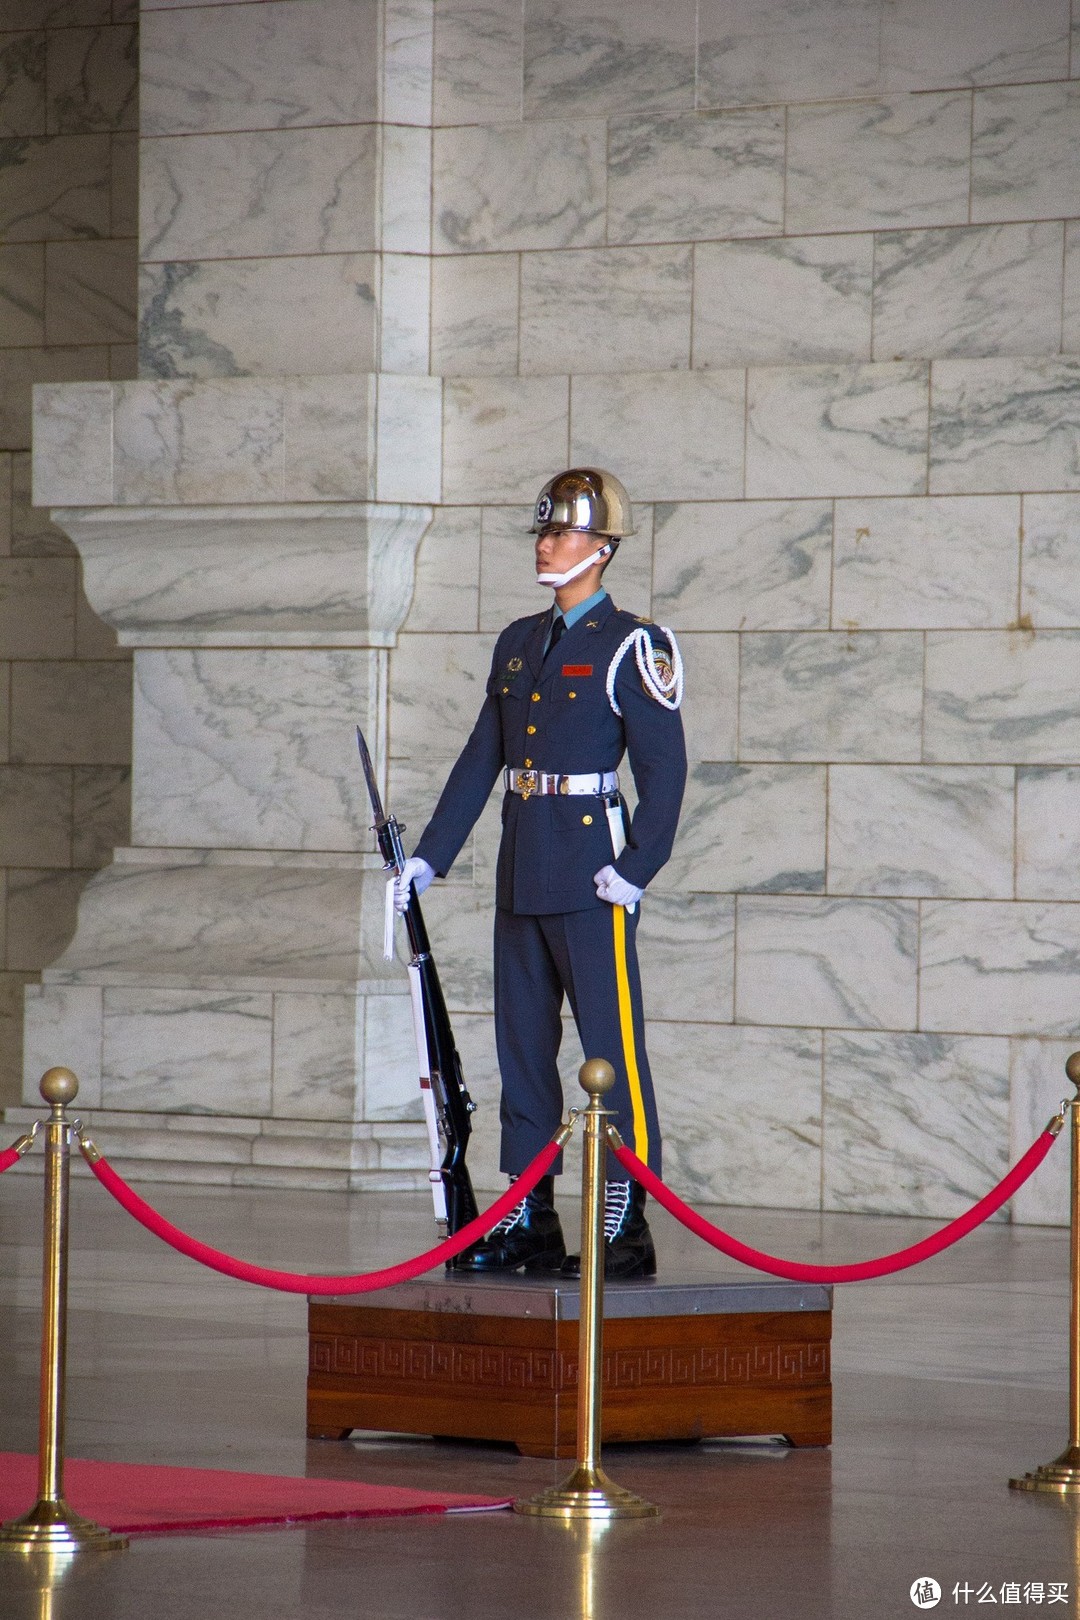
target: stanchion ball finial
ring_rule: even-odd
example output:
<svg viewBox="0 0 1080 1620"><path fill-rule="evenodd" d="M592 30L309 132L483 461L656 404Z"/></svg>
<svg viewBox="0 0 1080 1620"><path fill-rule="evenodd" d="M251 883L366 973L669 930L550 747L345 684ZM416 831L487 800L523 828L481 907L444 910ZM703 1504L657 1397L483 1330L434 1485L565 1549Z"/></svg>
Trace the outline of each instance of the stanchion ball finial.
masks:
<svg viewBox="0 0 1080 1620"><path fill-rule="evenodd" d="M579 1083L590 1096L603 1096L613 1088L616 1082L615 1070L610 1063L603 1059L593 1059L585 1062L579 1071Z"/></svg>
<svg viewBox="0 0 1080 1620"><path fill-rule="evenodd" d="M1080 1051L1071 1054L1066 1061L1065 1068L1067 1076L1072 1084L1080 1089Z"/></svg>
<svg viewBox="0 0 1080 1620"><path fill-rule="evenodd" d="M79 1083L76 1075L69 1069L60 1066L48 1069L43 1075L39 1083L39 1091L44 1100L51 1105L65 1105L73 1101L77 1094Z"/></svg>

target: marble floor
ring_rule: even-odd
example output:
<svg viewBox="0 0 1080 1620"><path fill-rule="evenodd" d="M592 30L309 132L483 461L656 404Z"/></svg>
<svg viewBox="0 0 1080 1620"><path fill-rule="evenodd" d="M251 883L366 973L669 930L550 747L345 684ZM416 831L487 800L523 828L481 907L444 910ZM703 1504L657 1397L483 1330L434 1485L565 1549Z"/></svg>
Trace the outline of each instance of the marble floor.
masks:
<svg viewBox="0 0 1080 1620"><path fill-rule="evenodd" d="M1055 1455L1066 1439L1067 1233L997 1224L900 1279L838 1290L834 1335L835 1441L831 1450L795 1451L770 1443L613 1447L604 1456L611 1476L659 1504L660 1520L620 1523L595 1536L507 1513L136 1540L128 1552L78 1560L57 1590L42 1592L18 1556L0 1556L1 1620L299 1620L362 1616L388 1620L705 1620L860 1619L916 1613L908 1589L922 1575L940 1582L942 1614L980 1603L1072 1613L1080 1586L1080 1512L1006 1489L1007 1478ZM305 1301L235 1284L173 1254L136 1226L94 1183L74 1185L68 1443L71 1455L320 1475L503 1494L527 1494L565 1473L567 1464L520 1458L511 1449L379 1436L310 1443L304 1439ZM317 1270L358 1269L416 1252L431 1241L430 1217L420 1197L372 1197L155 1187L147 1195L176 1222L248 1258ZM0 1450L35 1446L40 1184L24 1174L0 1182ZM855 1259L902 1246L930 1229L922 1220L725 1210L723 1222L750 1242L800 1258ZM716 1277L727 1265L660 1214L655 1221L664 1268ZM1051 1583L1067 1584L1067 1603L1050 1604Z"/></svg>

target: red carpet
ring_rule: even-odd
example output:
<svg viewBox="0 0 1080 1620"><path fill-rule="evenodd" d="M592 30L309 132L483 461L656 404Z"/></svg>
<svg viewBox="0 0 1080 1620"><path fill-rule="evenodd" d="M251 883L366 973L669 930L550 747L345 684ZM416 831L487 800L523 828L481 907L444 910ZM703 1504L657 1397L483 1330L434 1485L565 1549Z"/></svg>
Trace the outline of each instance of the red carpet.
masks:
<svg viewBox="0 0 1080 1620"><path fill-rule="evenodd" d="M232 1528L350 1518L398 1516L492 1510L510 1506L510 1499L431 1492L350 1482L210 1470L67 1459L63 1492L72 1509L111 1529L132 1534ZM37 1458L28 1455L0 1452L0 1520L21 1516L31 1508L37 1495Z"/></svg>

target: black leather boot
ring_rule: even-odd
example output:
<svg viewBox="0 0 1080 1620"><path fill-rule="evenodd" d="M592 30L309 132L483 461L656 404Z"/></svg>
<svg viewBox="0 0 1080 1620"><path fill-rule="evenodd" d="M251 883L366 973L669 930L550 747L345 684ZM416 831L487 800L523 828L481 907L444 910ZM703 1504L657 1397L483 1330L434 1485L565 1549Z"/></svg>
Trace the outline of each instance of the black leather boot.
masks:
<svg viewBox="0 0 1080 1620"><path fill-rule="evenodd" d="M464 1251L452 1264L455 1271L469 1273L483 1273L495 1271L542 1270L557 1272L566 1255L565 1243L558 1214L554 1206L554 1175L548 1175L484 1238Z"/></svg>
<svg viewBox="0 0 1080 1620"><path fill-rule="evenodd" d="M605 1184L604 1251L604 1280L625 1280L656 1275L657 1265L653 1239L644 1214L646 1192L637 1182L607 1180ZM561 1268L562 1276L579 1277L581 1269L580 1255L567 1256Z"/></svg>

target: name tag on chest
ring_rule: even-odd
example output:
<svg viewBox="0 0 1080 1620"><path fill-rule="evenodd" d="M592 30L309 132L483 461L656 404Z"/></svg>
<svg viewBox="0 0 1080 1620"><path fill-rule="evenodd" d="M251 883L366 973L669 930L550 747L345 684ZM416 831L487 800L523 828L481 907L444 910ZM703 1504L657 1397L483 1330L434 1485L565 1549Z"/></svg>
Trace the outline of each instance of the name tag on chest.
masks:
<svg viewBox="0 0 1080 1620"><path fill-rule="evenodd" d="M560 672L564 677L581 678L587 678L593 676L593 666L589 664L564 664Z"/></svg>

